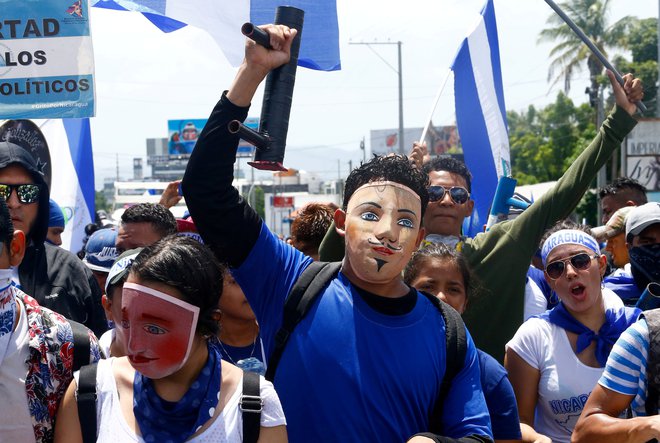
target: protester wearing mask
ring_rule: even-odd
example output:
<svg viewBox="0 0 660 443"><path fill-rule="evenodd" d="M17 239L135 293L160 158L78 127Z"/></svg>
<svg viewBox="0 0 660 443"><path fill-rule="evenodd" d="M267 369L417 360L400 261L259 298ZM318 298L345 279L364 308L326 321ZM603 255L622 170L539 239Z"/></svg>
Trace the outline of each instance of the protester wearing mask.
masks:
<svg viewBox="0 0 660 443"><path fill-rule="evenodd" d="M652 202L632 209L626 220L626 243L628 248L632 274L636 284L640 291L644 291L650 282L660 282L660 239L660 203Z"/></svg>

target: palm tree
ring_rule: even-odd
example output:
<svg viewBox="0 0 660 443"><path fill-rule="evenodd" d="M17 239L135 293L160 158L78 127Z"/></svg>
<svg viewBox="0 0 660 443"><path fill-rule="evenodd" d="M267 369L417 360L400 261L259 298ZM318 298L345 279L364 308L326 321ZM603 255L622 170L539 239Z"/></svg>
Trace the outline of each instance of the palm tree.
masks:
<svg viewBox="0 0 660 443"><path fill-rule="evenodd" d="M549 27L540 31L539 42L554 41L560 42L550 51L552 59L548 75L548 80L553 79L552 85L563 79L565 93L569 93L572 76L583 68L583 62L586 61L590 76L590 95L594 108L599 88L598 77L603 71L603 66L582 41L563 21L557 14L553 13L546 22ZM637 19L628 15L608 27L607 16L610 0L570 0L558 4L564 11L586 34L607 58L607 48L626 48L628 30L633 26Z"/></svg>

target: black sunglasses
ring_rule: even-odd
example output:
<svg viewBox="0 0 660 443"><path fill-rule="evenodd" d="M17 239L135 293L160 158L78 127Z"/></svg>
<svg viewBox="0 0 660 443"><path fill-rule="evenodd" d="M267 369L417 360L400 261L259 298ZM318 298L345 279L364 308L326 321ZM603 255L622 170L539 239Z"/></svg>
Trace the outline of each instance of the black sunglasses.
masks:
<svg viewBox="0 0 660 443"><path fill-rule="evenodd" d="M572 267L577 270L584 270L589 268L592 259L598 258L597 254L591 256L586 253L580 253L565 259L554 261L546 265L545 271L551 279L556 280L562 276L566 268L566 264L569 260Z"/></svg>
<svg viewBox="0 0 660 443"><path fill-rule="evenodd" d="M429 200L431 202L441 201L444 197L446 192L448 192L450 197L453 202L460 205L466 203L468 200L470 195L466 188L456 186L448 189L443 186L435 185L428 188Z"/></svg>
<svg viewBox="0 0 660 443"><path fill-rule="evenodd" d="M20 203L27 204L36 202L39 198L40 194L40 189L39 185L35 184L20 184L16 185L8 184L0 184L0 195L7 201L10 197L13 190L16 190L17 196Z"/></svg>

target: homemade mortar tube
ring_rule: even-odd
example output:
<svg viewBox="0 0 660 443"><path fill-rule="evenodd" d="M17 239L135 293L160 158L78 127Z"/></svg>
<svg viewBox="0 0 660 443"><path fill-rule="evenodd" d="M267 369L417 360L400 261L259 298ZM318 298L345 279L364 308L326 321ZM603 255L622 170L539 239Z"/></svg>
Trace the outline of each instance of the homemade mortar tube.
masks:
<svg viewBox="0 0 660 443"><path fill-rule="evenodd" d="M259 170L286 171L282 164L284 157L293 92L304 19L304 11L290 6L279 6L277 10L274 23L284 25L297 30L297 33L292 43L290 54L290 59L288 63L270 72L267 76L260 120L259 135L263 138L253 137L251 138L263 144L264 138L269 141L264 147L254 144L257 148L254 161L247 163ZM255 36L260 31L253 32L258 28L243 25L242 30L252 31ZM269 44L269 40L262 37L255 37ZM242 136L246 140L252 143L250 136ZM245 126L245 130L255 132ZM261 44L259 40L254 41Z"/></svg>
<svg viewBox="0 0 660 443"><path fill-rule="evenodd" d="M647 285L647 287L638 300L636 307L643 311L660 308L660 283L652 282Z"/></svg>
<svg viewBox="0 0 660 443"><path fill-rule="evenodd" d="M269 42L270 38L268 33L260 28L251 23L246 23L242 25L241 30L242 34L251 39L258 44L268 49L272 49Z"/></svg>

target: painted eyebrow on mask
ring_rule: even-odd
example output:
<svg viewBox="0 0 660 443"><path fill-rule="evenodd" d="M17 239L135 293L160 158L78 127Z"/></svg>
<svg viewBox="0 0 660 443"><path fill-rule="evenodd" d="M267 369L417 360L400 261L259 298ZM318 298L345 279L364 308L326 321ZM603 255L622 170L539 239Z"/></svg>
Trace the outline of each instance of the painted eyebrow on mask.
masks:
<svg viewBox="0 0 660 443"><path fill-rule="evenodd" d="M375 202L368 201L360 204L356 206L356 208L359 207L367 205L372 206L374 206L380 209L383 207Z"/></svg>
<svg viewBox="0 0 660 443"><path fill-rule="evenodd" d="M168 320L158 316L146 313L144 313L140 315L140 319L144 321L152 321L161 324L165 326L171 326L173 322L170 320Z"/></svg>

